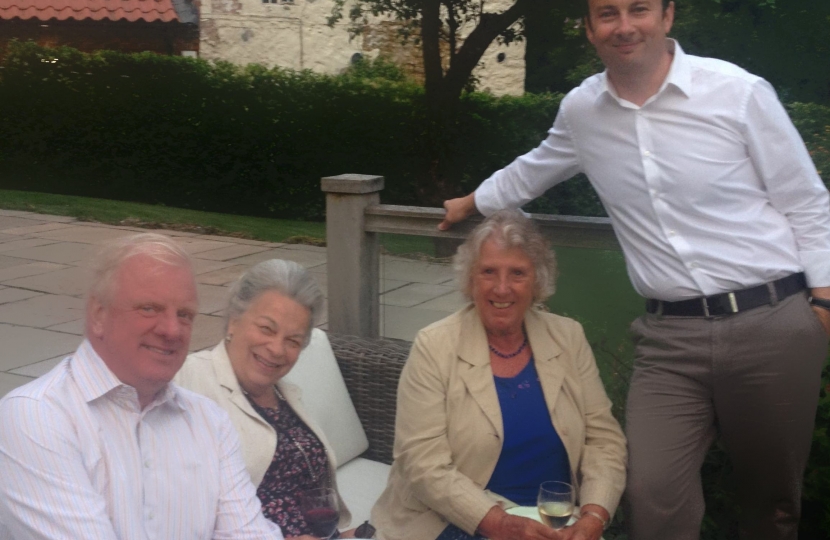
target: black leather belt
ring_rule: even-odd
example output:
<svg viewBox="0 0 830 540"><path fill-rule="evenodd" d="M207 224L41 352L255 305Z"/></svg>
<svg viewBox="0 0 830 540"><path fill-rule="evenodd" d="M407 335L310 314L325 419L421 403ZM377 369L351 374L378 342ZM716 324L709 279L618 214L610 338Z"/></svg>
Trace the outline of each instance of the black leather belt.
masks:
<svg viewBox="0 0 830 540"><path fill-rule="evenodd" d="M675 302L646 299L646 309L648 313L661 315L697 317L709 317L733 314L776 302L806 289L806 281L803 273L796 273L769 283L737 291ZM775 291L775 296L771 293L771 289Z"/></svg>

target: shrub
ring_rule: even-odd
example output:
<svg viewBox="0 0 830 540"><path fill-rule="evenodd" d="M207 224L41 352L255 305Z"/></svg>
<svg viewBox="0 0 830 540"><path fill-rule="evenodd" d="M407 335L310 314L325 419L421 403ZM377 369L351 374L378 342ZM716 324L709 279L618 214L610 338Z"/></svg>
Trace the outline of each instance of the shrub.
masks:
<svg viewBox="0 0 830 540"><path fill-rule="evenodd" d="M811 451L804 478L802 504L802 514L798 535L801 540L824 540L830 537L830 352L822 372L820 396L815 422ZM726 451L720 442L716 442L706 455L701 471L706 510L701 530L701 540L735 540L738 536L737 517L739 509L735 496L735 483L732 466ZM613 411L618 420L623 423L629 376L632 369L629 349L608 350L602 338L591 343L597 353L597 358L605 360L600 366L609 396L613 403ZM623 513L620 509L615 517L611 527L604 537L608 540L627 540ZM608 379L617 379L609 384Z"/></svg>
<svg viewBox="0 0 830 540"><path fill-rule="evenodd" d="M319 188L320 177L350 172L385 175L384 202L419 205L422 199L415 189L418 180L430 175L436 164L427 157L437 142L429 139L422 90L383 61L359 65L340 77L251 65L243 67L186 58L104 51L89 55L70 48L46 49L31 43L11 43L0 72L0 169L5 187L156 203L189 208L297 219L322 219L325 199ZM557 96L532 96L504 99L473 93L463 98L463 113L449 131L452 141L441 157L459 183L473 184L537 143L553 120L558 102Z"/></svg>
<svg viewBox="0 0 830 540"><path fill-rule="evenodd" d="M787 108L795 126L803 138L817 169L819 174L823 179L826 186L830 187L830 106L808 103L791 103Z"/></svg>
<svg viewBox="0 0 830 540"><path fill-rule="evenodd" d="M401 204L426 204L435 196L426 192L434 179L449 184L449 193L469 192L494 171L540 143L556 114L561 95L548 94L498 97L478 92L463 95L456 115L438 131L427 120L423 91L386 60L360 61L340 77L251 65L246 67L148 53L126 54L110 51L86 54L70 48L48 49L29 43L11 42L0 69L0 173L4 187L129 200L232 213L299 219L322 219L325 199L319 189L320 177L350 172L383 175L386 179L383 202ZM795 103L789 110L825 179L830 178L830 107ZM585 177L561 184L529 206L530 211L593 216L606 214Z"/></svg>

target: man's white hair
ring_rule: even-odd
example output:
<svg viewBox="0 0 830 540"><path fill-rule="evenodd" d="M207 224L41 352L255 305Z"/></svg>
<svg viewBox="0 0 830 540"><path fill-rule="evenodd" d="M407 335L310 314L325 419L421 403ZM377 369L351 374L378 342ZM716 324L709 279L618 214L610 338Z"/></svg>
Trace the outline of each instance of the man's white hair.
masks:
<svg viewBox="0 0 830 540"><path fill-rule="evenodd" d="M88 296L95 299L104 305L108 305L113 296L116 282L115 278L120 267L129 259L135 256L144 255L167 265L192 269L193 265L190 255L176 242L169 237L156 233L141 233L122 238L106 244L96 256L92 265L92 283Z"/></svg>

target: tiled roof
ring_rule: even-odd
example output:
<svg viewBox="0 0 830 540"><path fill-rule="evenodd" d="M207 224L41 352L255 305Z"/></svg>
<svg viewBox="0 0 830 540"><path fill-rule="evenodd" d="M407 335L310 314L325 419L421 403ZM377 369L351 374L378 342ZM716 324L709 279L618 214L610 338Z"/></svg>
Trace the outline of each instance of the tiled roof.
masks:
<svg viewBox="0 0 830 540"><path fill-rule="evenodd" d="M44 21L51 19L64 20L70 19L79 20L109 20L116 21L120 20L135 21L142 20L148 22L160 21L164 22L179 21L178 17L171 0L0 0L0 19L38 19Z"/></svg>

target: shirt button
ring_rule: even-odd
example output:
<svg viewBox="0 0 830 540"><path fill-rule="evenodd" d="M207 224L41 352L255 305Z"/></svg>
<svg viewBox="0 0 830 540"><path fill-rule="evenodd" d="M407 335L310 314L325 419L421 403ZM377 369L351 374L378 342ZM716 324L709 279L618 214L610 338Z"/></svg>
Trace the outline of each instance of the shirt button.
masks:
<svg viewBox="0 0 830 540"><path fill-rule="evenodd" d="M698 265L695 262L691 262L689 265L690 268L692 269L696 269Z"/></svg>
<svg viewBox="0 0 830 540"><path fill-rule="evenodd" d="M148 460L147 459L144 463L145 468L150 468L150 461Z"/></svg>
<svg viewBox="0 0 830 540"><path fill-rule="evenodd" d="M650 151L646 150L645 151L644 149L643 154L645 157L649 157L651 155Z"/></svg>
<svg viewBox="0 0 830 540"><path fill-rule="evenodd" d="M652 196L656 196L658 192L657 191L656 189L650 189L649 191Z"/></svg>
<svg viewBox="0 0 830 540"><path fill-rule="evenodd" d="M676 232L673 230L669 230L668 233L669 236L675 236Z"/></svg>

